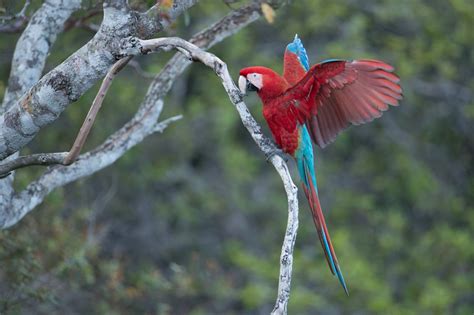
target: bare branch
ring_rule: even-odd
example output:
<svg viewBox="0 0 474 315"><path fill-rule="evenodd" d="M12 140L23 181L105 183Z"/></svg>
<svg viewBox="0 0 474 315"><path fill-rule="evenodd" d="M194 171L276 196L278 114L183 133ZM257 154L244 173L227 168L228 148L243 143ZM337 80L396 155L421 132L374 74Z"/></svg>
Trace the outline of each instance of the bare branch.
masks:
<svg viewBox="0 0 474 315"><path fill-rule="evenodd" d="M49 169L39 178L28 185L26 189L19 193L15 194L10 202L0 209L5 211L0 216L0 228L6 228L16 223L39 204L50 192L56 188L96 172L113 163L132 147L139 143L146 137L156 132L157 124L163 105L163 99L169 91L176 77L182 73L191 63L181 54L176 54L164 67L160 73L153 81L136 115L119 130L112 135L101 145L92 151L81 155L76 162L69 166L59 166ZM260 7L257 3L252 3L230 13L219 21L194 36L190 41L202 48L208 48L237 32L244 27L258 18Z"/></svg>
<svg viewBox="0 0 474 315"><path fill-rule="evenodd" d="M157 132L162 133L170 124L179 120L183 118L183 116L181 115L177 115L172 117L171 117L160 122L156 124L153 128L153 132Z"/></svg>
<svg viewBox="0 0 474 315"><path fill-rule="evenodd" d="M172 47L181 51L189 58L203 63L215 71L220 78L225 89L238 112L244 125L247 129L256 143L269 159L283 180L288 199L289 218L281 255L278 297L272 314L286 314L290 291L292 264L292 256L298 225L298 212L297 189L292 180L285 161L278 155L274 154L277 150L273 142L264 136L259 126L251 115L229 73L226 64L213 55L202 50L197 46L208 47L237 31L258 17L258 5L254 3L245 7L246 11L234 12L205 31L195 36L192 40L196 45L178 38L157 39L146 41L135 38L129 38L123 42L122 54L127 55L153 51ZM56 187L61 186L76 179L90 174L112 163L129 149L154 132L161 131L172 121L178 119L178 117L156 124L157 118L160 114L163 106L163 98L170 88L175 77L184 71L190 62L177 54L166 66L150 87L145 100L134 118L94 151L81 155L77 162L67 167L61 166L52 168L15 197L12 203L12 216L4 223L3 227L11 226L43 200L46 195Z"/></svg>
<svg viewBox="0 0 474 315"><path fill-rule="evenodd" d="M13 23L4 23L0 24L0 33L16 33L20 32L24 29L26 24L27 24L29 20L28 16L20 19L16 19Z"/></svg>
<svg viewBox="0 0 474 315"><path fill-rule="evenodd" d="M267 138L263 134L260 127L254 119L242 99L242 95L232 79L227 69L227 65L216 56L199 48L191 43L179 38L161 38L146 40L141 40L137 38L128 38L122 46L124 50L124 54L145 54L159 50L168 50L172 48L182 52L188 59L201 62L212 69L221 79L224 87L231 101L237 109L243 124L261 150L269 159L281 177L287 194L288 202L288 210L289 214L287 228L281 254L280 265L280 272L278 294L277 300L272 314L286 314L290 291L294 245L295 243L298 225L298 208L297 189L292 180L285 161L277 154L278 150L273 143Z"/></svg>
<svg viewBox="0 0 474 315"><path fill-rule="evenodd" d="M28 166L37 165L43 165L64 164L64 160L68 152L63 152L59 153L46 153L34 154L26 156L20 156L11 161L4 163L0 165L0 178L3 178L9 175L11 171Z"/></svg>
<svg viewBox="0 0 474 315"><path fill-rule="evenodd" d="M70 152L44 153L35 154L24 156L19 156L12 160L5 163L0 164L0 179L10 175L11 172L17 169L22 168L29 166L38 165L48 166L53 165L69 165L76 160L77 156L75 156L73 160L69 161L68 158L71 154L71 150ZM157 132L161 133L172 123L182 119L183 115L176 115L158 123L152 128L152 133Z"/></svg>
<svg viewBox="0 0 474 315"><path fill-rule="evenodd" d="M170 8L163 6L159 2L153 6L147 11L140 14L140 27L144 30L159 30L167 28L177 17L180 13L186 10L198 2L198 0L175 0Z"/></svg>
<svg viewBox="0 0 474 315"><path fill-rule="evenodd" d="M100 26L96 24L87 21L103 12L102 8L93 8L88 11L81 17L70 17L64 24L64 32L69 31L75 28L82 28L91 31L95 33L99 30ZM22 31L26 26L29 20L29 16L25 16L25 17L21 19L17 19L14 23L6 24L0 24L0 33L17 33Z"/></svg>
<svg viewBox="0 0 474 315"><path fill-rule="evenodd" d="M19 101L20 97L38 81L41 76L48 55L51 47L54 43L58 34L62 31L64 23L71 15L74 11L80 7L81 0L72 0L65 4L59 0L50 0L42 5L33 15L31 20L17 42L13 56L8 84L0 111L2 113L12 107ZM13 186L14 174L6 178L0 179L0 209L6 208L11 202L14 191ZM19 19L14 23L23 27L27 20L25 17L24 19ZM20 13L24 15L29 2L28 0ZM0 132L0 144L4 139L4 134ZM17 153L10 158L16 158ZM3 146L0 145L0 152ZM8 162L8 159L3 161Z"/></svg>
<svg viewBox="0 0 474 315"><path fill-rule="evenodd" d="M40 79L48 53L57 36L62 30L65 22L75 10L79 9L81 1L77 0L70 1L65 6L61 0L53 0L44 4L34 13L30 22L18 41L14 53L8 85L3 102L2 112L13 106L28 89L29 89Z"/></svg>
<svg viewBox="0 0 474 315"><path fill-rule="evenodd" d="M126 65L133 57L128 56L118 61L109 71L103 81L79 132L69 152L63 153L49 153L35 154L27 156L21 156L0 165L0 178L3 178L9 175L13 170L31 165L49 165L56 164L69 165L76 160L83 146L94 123L97 115L102 105L103 101L114 78Z"/></svg>
<svg viewBox="0 0 474 315"><path fill-rule="evenodd" d="M16 152L30 142L43 127L56 120L61 113L73 102L86 92L94 83L105 75L110 67L119 59L118 52L120 39L132 35L148 37L160 29L158 26L145 29L140 28L140 21L138 12L125 10L119 4L127 1L120 1L104 8L104 17L101 27L92 40L47 74L36 84L17 102L9 102L12 106L0 118L0 160ZM178 16L187 6L180 6L174 12L172 19Z"/></svg>
<svg viewBox="0 0 474 315"><path fill-rule="evenodd" d="M284 240L282 246L280 258L280 266L278 292L276 302L271 314L274 315L286 315L290 296L294 247L295 243L299 224L298 217L299 210L297 194L297 189L291 179L291 176L284 160L282 160L279 156L275 155L271 160L283 182L287 196L288 204L288 220Z"/></svg>
<svg viewBox="0 0 474 315"><path fill-rule="evenodd" d="M79 154L83 146L94 123L97 115L102 105L104 99L112 82L115 77L126 65L132 58L130 57L125 57L114 64L107 74L103 81L101 86L82 125L74 143L68 154L65 159L63 165L68 165L75 161Z"/></svg>
<svg viewBox="0 0 474 315"><path fill-rule="evenodd" d="M5 21L13 20L18 19L25 19L26 17L26 11L30 4L31 4L31 0L26 0L24 4L24 5L19 13L12 15L4 16L0 16L0 21L2 21L2 23Z"/></svg>

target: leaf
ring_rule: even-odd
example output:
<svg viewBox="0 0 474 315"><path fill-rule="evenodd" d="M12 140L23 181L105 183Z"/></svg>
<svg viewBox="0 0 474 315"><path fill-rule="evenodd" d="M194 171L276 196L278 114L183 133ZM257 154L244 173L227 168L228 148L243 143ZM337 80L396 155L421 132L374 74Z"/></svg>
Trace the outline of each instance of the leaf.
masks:
<svg viewBox="0 0 474 315"><path fill-rule="evenodd" d="M262 3L261 5L261 9L264 17L267 21L268 23L272 24L274 21L275 16L275 12L272 7L268 4L266 3Z"/></svg>
<svg viewBox="0 0 474 315"><path fill-rule="evenodd" d="M170 9L173 5L173 0L158 0L157 3L160 6L165 9Z"/></svg>

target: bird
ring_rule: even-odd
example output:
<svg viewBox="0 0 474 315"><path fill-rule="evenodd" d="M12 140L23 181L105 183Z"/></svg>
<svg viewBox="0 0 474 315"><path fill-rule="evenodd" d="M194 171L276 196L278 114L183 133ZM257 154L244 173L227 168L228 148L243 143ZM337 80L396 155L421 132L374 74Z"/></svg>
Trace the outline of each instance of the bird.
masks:
<svg viewBox="0 0 474 315"><path fill-rule="evenodd" d="M315 227L330 270L338 279L347 296L349 292L329 234L319 198L315 171L313 143L322 149L333 142L338 134L349 126L367 123L379 117L391 106L398 106L403 96L399 77L395 75L393 66L381 61L369 59L353 60L333 59L325 60L310 67L307 53L300 38L296 34L294 40L286 46L283 63L283 76L264 66L253 66L240 69L238 85L243 95L253 91L257 93L263 105L263 116L278 147L285 153L294 158L301 181L302 188L308 201Z"/></svg>

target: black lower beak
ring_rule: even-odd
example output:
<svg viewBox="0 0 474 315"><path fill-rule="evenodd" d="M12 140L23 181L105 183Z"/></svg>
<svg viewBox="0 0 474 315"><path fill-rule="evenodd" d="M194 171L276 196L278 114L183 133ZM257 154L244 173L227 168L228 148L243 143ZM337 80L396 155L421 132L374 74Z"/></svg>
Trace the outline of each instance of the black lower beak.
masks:
<svg viewBox="0 0 474 315"><path fill-rule="evenodd" d="M258 88L251 83L251 82L247 80L247 82L246 87L247 91L258 91Z"/></svg>

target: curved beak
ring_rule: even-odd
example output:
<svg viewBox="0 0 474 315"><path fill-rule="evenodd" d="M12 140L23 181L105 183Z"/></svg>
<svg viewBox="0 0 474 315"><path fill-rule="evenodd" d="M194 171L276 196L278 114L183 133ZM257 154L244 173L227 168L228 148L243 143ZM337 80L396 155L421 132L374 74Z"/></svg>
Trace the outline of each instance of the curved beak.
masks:
<svg viewBox="0 0 474 315"><path fill-rule="evenodd" d="M246 95L247 89L247 85L248 81L247 81L246 77L242 76L239 76L238 84L239 88L242 93L242 94Z"/></svg>

